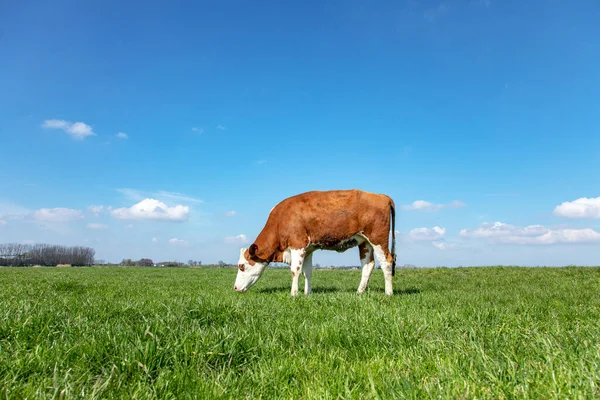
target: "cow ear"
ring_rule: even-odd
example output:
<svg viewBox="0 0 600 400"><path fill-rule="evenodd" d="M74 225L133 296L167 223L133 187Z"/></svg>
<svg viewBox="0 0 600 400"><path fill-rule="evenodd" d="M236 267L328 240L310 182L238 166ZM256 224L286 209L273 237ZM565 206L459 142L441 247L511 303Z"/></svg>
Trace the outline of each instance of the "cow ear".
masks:
<svg viewBox="0 0 600 400"><path fill-rule="evenodd" d="M258 246L256 244L252 244L249 248L249 252L250 256L255 257L258 250Z"/></svg>

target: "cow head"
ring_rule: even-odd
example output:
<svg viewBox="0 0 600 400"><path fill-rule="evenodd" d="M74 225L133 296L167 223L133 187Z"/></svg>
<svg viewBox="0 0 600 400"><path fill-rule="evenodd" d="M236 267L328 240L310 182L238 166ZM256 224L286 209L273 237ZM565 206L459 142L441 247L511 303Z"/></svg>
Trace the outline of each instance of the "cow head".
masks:
<svg viewBox="0 0 600 400"><path fill-rule="evenodd" d="M268 264L268 261L257 259L255 255L257 248L256 244L252 244L249 249L243 248L240 251L240 256L238 262L238 270L234 286L234 290L241 292L247 291L250 287L256 283L263 273Z"/></svg>

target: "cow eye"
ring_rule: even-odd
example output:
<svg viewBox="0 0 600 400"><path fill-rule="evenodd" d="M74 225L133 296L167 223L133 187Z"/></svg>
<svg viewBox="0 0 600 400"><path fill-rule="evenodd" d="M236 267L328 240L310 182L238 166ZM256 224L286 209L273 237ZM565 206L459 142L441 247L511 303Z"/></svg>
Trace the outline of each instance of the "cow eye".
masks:
<svg viewBox="0 0 600 400"><path fill-rule="evenodd" d="M241 272L244 272L245 268L245 264L238 264L238 267Z"/></svg>

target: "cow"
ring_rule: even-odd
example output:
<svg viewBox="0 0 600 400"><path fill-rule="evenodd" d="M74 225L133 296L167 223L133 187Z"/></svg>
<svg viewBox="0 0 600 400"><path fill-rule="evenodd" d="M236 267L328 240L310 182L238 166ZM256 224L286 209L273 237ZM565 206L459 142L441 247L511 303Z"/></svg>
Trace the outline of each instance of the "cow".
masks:
<svg viewBox="0 0 600 400"><path fill-rule="evenodd" d="M234 285L234 291L245 292L258 281L269 263L274 262L282 262L289 264L292 277L291 296L297 296L300 273L304 275L304 295L311 294L312 254L315 250L331 250L340 253L358 246L362 272L362 277L356 293L361 294L365 291L376 260L379 262L385 279L385 295L393 295L392 279L395 274L395 205L390 196L354 189L349 190L311 191L286 198L272 209L263 228L249 248L240 248L237 276ZM391 252L388 247L390 229L392 237Z"/></svg>

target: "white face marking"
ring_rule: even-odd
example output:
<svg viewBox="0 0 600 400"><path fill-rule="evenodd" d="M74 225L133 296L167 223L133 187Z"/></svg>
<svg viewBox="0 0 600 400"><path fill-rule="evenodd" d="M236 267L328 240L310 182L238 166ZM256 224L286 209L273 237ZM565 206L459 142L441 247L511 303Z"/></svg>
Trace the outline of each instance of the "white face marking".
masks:
<svg viewBox="0 0 600 400"><path fill-rule="evenodd" d="M234 286L234 290L238 291L243 292L247 291L251 286L255 284L262 275L268 263L261 263L257 262L252 266L244 256L245 251L248 249L242 248L240 251L240 256L238 262L238 270Z"/></svg>

